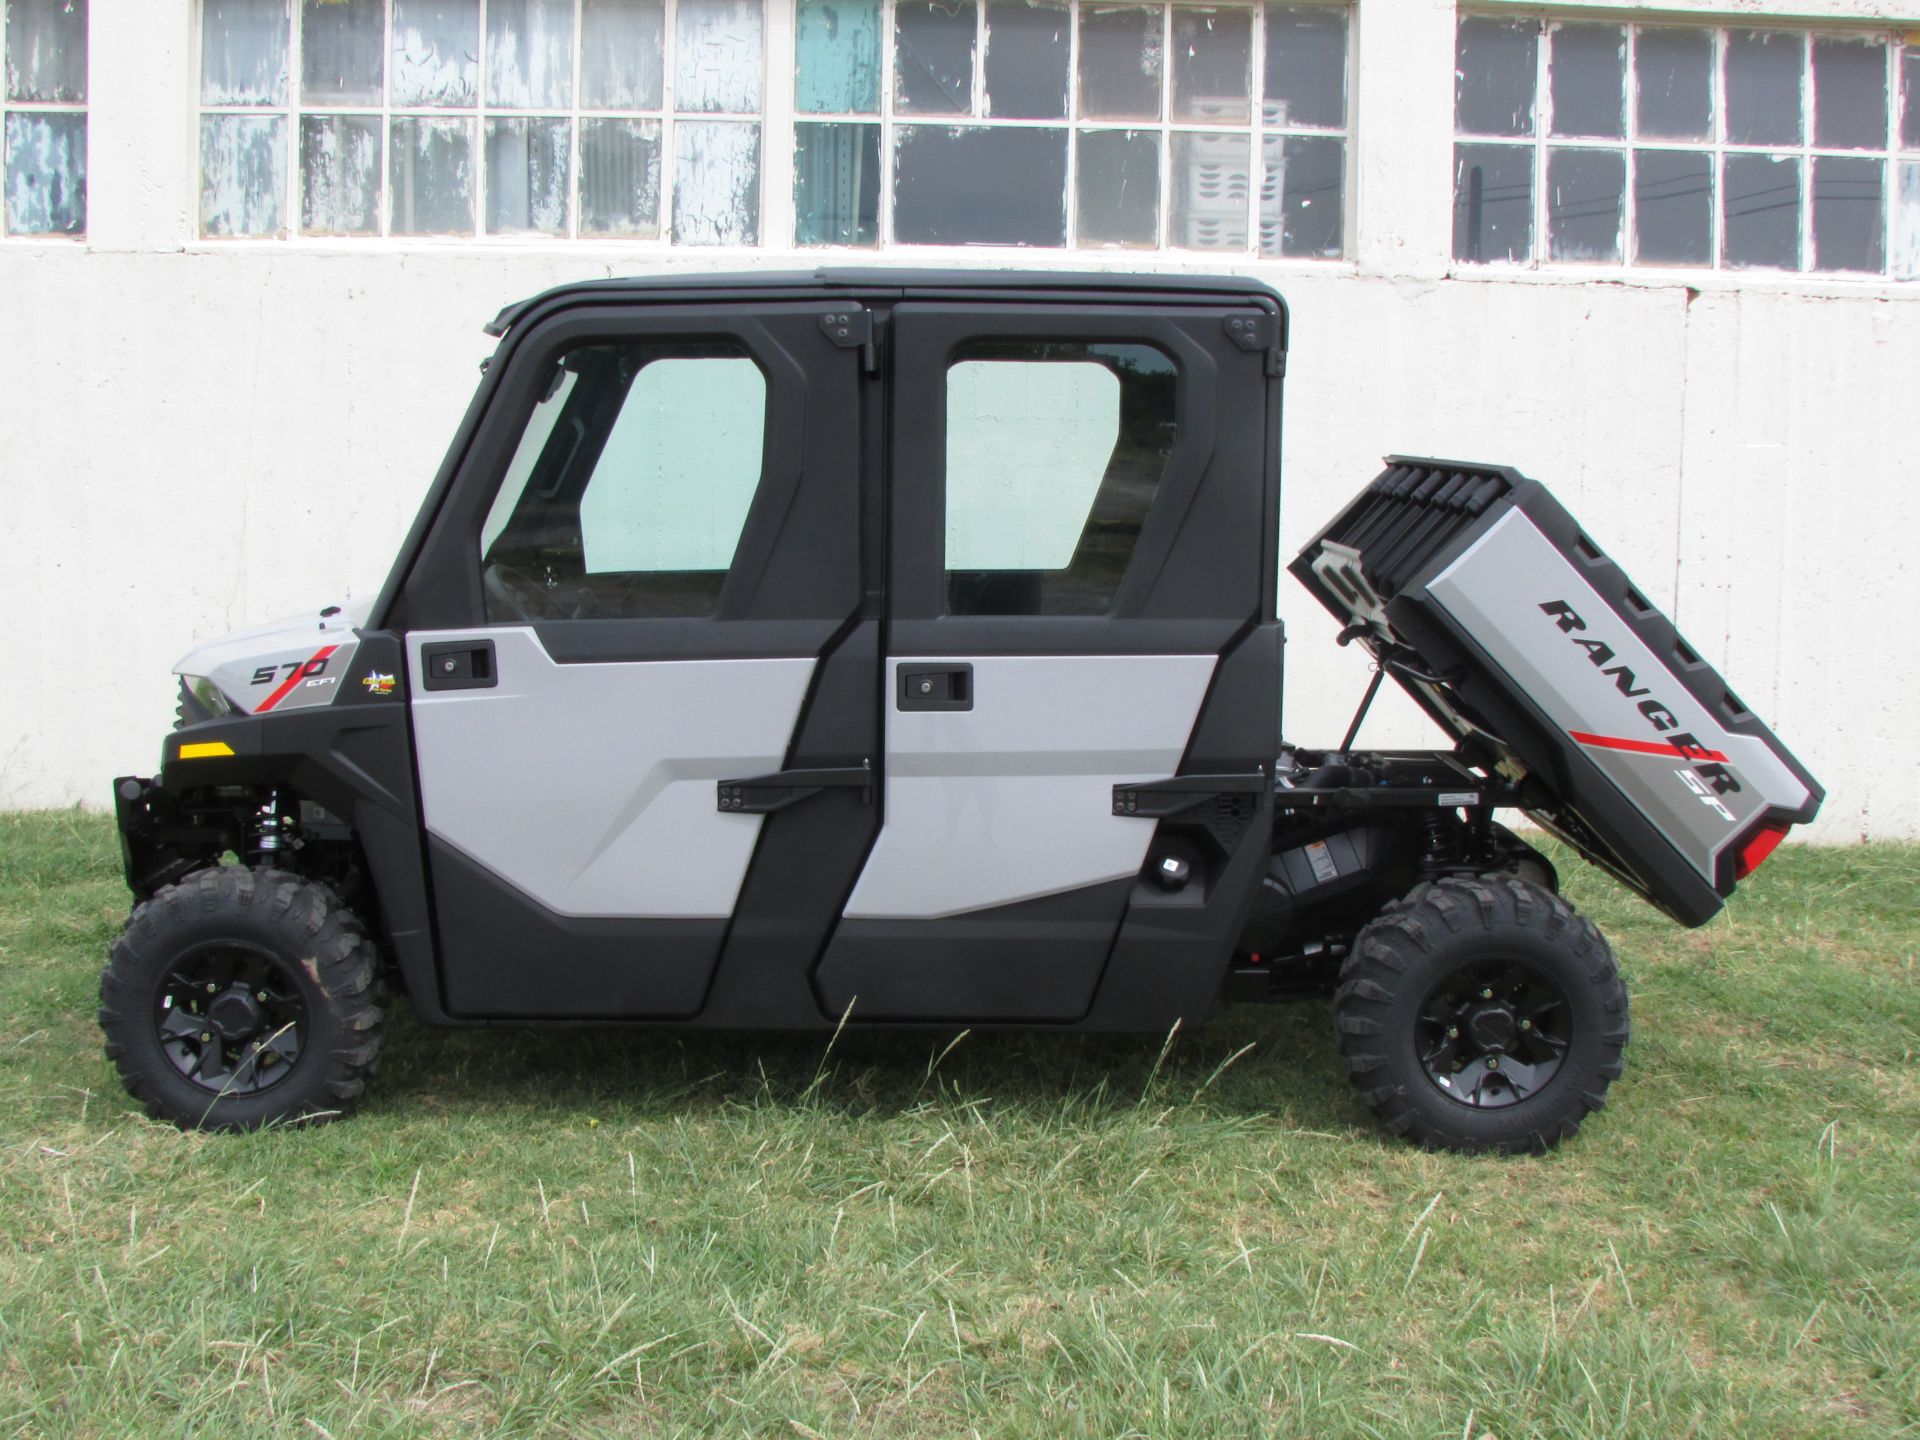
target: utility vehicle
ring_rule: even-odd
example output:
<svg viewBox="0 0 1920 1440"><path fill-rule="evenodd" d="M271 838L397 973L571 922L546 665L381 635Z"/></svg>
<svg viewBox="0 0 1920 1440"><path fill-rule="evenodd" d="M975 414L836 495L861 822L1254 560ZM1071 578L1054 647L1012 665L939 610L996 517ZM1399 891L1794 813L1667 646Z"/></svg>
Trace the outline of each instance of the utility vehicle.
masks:
<svg viewBox="0 0 1920 1440"><path fill-rule="evenodd" d="M1558 896L1553 865L1494 817L1517 809L1684 924L1702 924L1823 792L1542 487L1504 467L1398 457L1290 566L1378 668L1407 688L1452 740L1444 750L1380 752L1300 746L1282 733L1277 502L1288 313L1275 292L1246 279L881 271L569 284L502 311L478 391L381 592L200 648L181 661L180 719L155 774L114 783L133 911L101 980L107 1053L149 1111L188 1127L243 1128L346 1111L373 1076L390 991L435 1026L982 1027L1165 1033L1234 1005L1331 992L1340 1048L1364 1101L1392 1131L1433 1147L1536 1150L1570 1135L1620 1073L1629 1006L1605 939Z"/></svg>

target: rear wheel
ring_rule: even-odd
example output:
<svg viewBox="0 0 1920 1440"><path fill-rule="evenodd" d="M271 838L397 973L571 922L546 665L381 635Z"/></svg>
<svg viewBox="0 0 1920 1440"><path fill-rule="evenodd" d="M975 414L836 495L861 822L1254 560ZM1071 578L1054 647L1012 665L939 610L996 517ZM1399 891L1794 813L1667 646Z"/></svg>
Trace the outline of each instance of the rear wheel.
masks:
<svg viewBox="0 0 1920 1440"><path fill-rule="evenodd" d="M128 1090L153 1115L187 1128L247 1129L279 1121L331 1118L355 1104L375 1066L382 1033L376 954L354 915L325 887L279 871L213 866L165 888L135 909L102 974L100 1019L108 1052Z"/></svg>
<svg viewBox="0 0 1920 1440"><path fill-rule="evenodd" d="M1602 934L1563 900L1518 878L1447 879L1419 887L1361 931L1342 969L1335 1005L1339 1041L1352 1082L1389 1130L1430 1148L1538 1152L1575 1133L1583 1117L1603 1106L1608 1085L1619 1076L1630 1027L1626 992Z"/></svg>

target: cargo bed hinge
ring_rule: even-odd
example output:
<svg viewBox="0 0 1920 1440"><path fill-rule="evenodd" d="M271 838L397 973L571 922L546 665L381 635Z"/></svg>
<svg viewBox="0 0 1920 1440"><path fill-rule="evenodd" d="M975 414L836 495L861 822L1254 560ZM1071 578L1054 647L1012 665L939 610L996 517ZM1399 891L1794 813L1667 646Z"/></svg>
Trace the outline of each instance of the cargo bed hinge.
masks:
<svg viewBox="0 0 1920 1440"><path fill-rule="evenodd" d="M836 307L820 316L820 327L830 341L840 349L860 348L863 372L876 373L877 363L873 317L870 311L858 306Z"/></svg>
<svg viewBox="0 0 1920 1440"><path fill-rule="evenodd" d="M1266 313L1236 313L1225 318L1223 327L1229 339L1239 348L1250 353L1264 351L1266 355L1266 374L1275 378L1284 375L1285 355L1279 341L1279 326L1276 316Z"/></svg>

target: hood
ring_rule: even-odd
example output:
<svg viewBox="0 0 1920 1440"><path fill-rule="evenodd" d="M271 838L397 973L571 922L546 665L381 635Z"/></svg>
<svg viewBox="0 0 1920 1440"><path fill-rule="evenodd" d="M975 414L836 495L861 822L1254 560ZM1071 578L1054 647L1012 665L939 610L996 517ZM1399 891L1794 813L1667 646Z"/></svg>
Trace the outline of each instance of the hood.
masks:
<svg viewBox="0 0 1920 1440"><path fill-rule="evenodd" d="M355 631L367 622L373 601L369 598L325 607L235 632L191 650L172 667L175 674L211 682L235 709L249 714L328 703L337 691L358 643Z"/></svg>

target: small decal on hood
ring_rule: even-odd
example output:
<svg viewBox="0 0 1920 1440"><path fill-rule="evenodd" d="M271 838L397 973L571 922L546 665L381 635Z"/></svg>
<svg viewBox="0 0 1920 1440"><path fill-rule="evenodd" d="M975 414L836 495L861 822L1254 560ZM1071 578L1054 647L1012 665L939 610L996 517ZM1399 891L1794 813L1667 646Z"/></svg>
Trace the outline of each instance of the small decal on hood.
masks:
<svg viewBox="0 0 1920 1440"><path fill-rule="evenodd" d="M396 682L396 676L392 674L385 674L375 671L363 676L361 684L375 697L387 697L393 694Z"/></svg>

